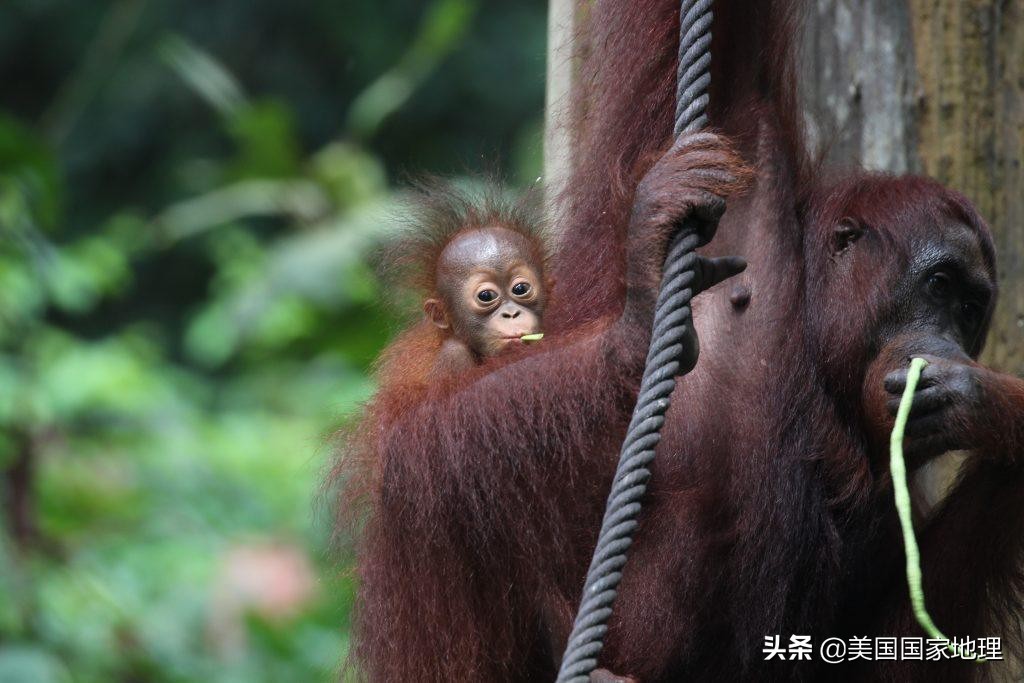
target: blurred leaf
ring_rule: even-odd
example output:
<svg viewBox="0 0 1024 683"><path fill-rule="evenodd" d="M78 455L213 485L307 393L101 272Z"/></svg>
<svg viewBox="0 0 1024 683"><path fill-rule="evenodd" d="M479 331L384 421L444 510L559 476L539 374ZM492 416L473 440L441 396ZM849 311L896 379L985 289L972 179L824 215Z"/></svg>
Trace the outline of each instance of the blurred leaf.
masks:
<svg viewBox="0 0 1024 683"><path fill-rule="evenodd" d="M459 42L469 27L477 8L476 0L436 0L429 5L417 36L396 65L377 79L358 95L350 108L347 127L350 134L357 139L369 139L389 115L403 106L415 90Z"/></svg>
<svg viewBox="0 0 1024 683"><path fill-rule="evenodd" d="M173 204L156 217L155 222L169 239L179 239L247 217L286 215L301 220L311 220L323 215L329 206L320 188L314 183L303 180L276 181L272 180L249 180L236 183L195 198Z"/></svg>
<svg viewBox="0 0 1024 683"><path fill-rule="evenodd" d="M332 143L317 153L312 160L312 173L324 185L338 207L347 208L376 198L387 192L387 180L385 170L380 160L365 150L353 145L344 143Z"/></svg>
<svg viewBox="0 0 1024 683"><path fill-rule="evenodd" d="M238 157L234 163L234 175L239 178L282 177L296 174L299 154L291 112L281 103L268 100L234 108L228 123L229 130L239 147Z"/></svg>
<svg viewBox="0 0 1024 683"><path fill-rule="evenodd" d="M385 199L364 204L344 215L312 227L306 231L280 240L270 252L262 283L242 294L244 299L253 300L265 296L273 297L285 293L297 293L324 306L335 307L361 298L374 289L367 290L365 261L372 248L392 227L386 213L390 204Z"/></svg>
<svg viewBox="0 0 1024 683"><path fill-rule="evenodd" d="M53 154L38 134L0 112L0 190L12 190L11 184L15 184L19 196L24 197L24 207L20 210L28 212L25 217L47 230L56 228L60 212L62 197L61 179ZM12 220L11 208L7 208L0 216L0 235L10 229Z"/></svg>
<svg viewBox="0 0 1024 683"><path fill-rule="evenodd" d="M24 334L24 327L32 320L41 314L46 302L44 290L40 287L35 273L28 263L13 256L5 256L0 248L0 346L6 341L10 341Z"/></svg>
<svg viewBox="0 0 1024 683"><path fill-rule="evenodd" d="M0 646L0 683L59 683L71 680L69 673L56 657L40 648L26 645L9 644Z"/></svg>
<svg viewBox="0 0 1024 683"><path fill-rule="evenodd" d="M61 467L60 476L52 476L45 471L39 491L42 502L40 508L40 525L45 533L60 538L68 545L93 542L106 529L117 529L142 522L148 509L145 493L141 486L137 464L124 457L120 448L111 441L107 456L84 458L60 457L45 466Z"/></svg>
<svg viewBox="0 0 1024 683"><path fill-rule="evenodd" d="M50 331L39 336L26 356L32 360L36 372L34 388L42 402L36 409L45 411L46 419L55 419L72 424L81 417L109 412L129 416L161 403L167 395L159 374L154 373L147 342L140 338L116 337L100 342L84 343L58 331Z"/></svg>
<svg viewBox="0 0 1024 683"><path fill-rule="evenodd" d="M99 283L94 279L97 274L102 277L103 273L91 268L85 259L78 259L73 257L71 250L52 250L41 269L51 302L60 309L68 312L83 313L95 304L100 294Z"/></svg>
<svg viewBox="0 0 1024 683"><path fill-rule="evenodd" d="M227 361L239 346L241 336L238 325L233 321L226 302L213 302L202 310L192 321L187 330L185 337L185 345L190 357L206 367L216 367Z"/></svg>
<svg viewBox="0 0 1024 683"><path fill-rule="evenodd" d="M240 85L232 75L212 56L180 35L168 35L159 42L158 52L161 57L178 75L189 86L224 117L230 119L240 107L246 104L246 98Z"/></svg>
<svg viewBox="0 0 1024 683"><path fill-rule="evenodd" d="M275 346L292 340L313 329L309 310L299 303L303 298L331 310L375 295L365 264L366 254L390 226L384 216L385 201L364 204L344 218L336 219L278 241L268 252L265 262L241 283L231 285L225 293L211 302L194 318L187 332L187 347L192 357L206 365L215 366L225 362L244 342Z"/></svg>

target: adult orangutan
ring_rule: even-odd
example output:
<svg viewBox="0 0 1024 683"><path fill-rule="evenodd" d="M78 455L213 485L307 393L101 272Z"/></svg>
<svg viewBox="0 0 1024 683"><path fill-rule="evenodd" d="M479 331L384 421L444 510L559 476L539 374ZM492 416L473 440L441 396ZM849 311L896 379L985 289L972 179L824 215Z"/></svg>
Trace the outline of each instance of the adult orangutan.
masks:
<svg viewBox="0 0 1024 683"><path fill-rule="evenodd" d="M764 661L765 636L809 635L816 645L827 637L920 635L910 614L887 467L887 435L910 356L929 358L907 432L912 468L949 449L973 448L958 483L939 508L919 518L928 607L948 636L1001 636L1007 655L1021 653L1024 528L1024 382L977 365L997 289L989 230L966 199L927 179L852 172L834 175L807 162L793 87L791 3L723 1L715 7L710 117L720 133L671 139L678 18L677 0L590 1L583 65L586 101L577 103L580 157L566 196L565 231L554 261L555 287L545 317L546 339L536 347L490 360L453 383L413 392L380 390L362 423L350 466L338 466L367 505L359 557L360 588L354 651L356 663L369 680L546 680L554 676L576 604L642 368L660 267L673 227L690 215L713 227L723 198L735 189L745 163L757 172L751 190L731 200L704 255L741 254L750 263L743 274L695 299L693 319L702 336L700 362L678 385L664 427L644 512L601 659L603 668L642 681L709 680L966 680L991 673L993 662L862 661L833 668L814 654L811 661ZM735 272L734 261L704 261L699 291Z"/></svg>
<svg viewBox="0 0 1024 683"><path fill-rule="evenodd" d="M724 196L738 187L748 172L720 136L700 134L681 140L646 174L631 221L626 305L619 313L544 340L533 351L520 345L479 359L479 363L439 375L432 370L445 354L428 306L428 319L404 333L383 353L378 368L380 388L350 438L337 475L347 480L344 512L357 515L368 502L370 515L361 536L356 658L373 680L498 680L549 675L571 613L572 574L590 551L574 535L600 521L599 487L572 501L560 494L558 480L588 480L594 473L580 471L594 465L579 457L581 445L610 456L598 466L614 468L614 456L644 362L661 267L677 220L693 213L709 235L724 207ZM451 220L428 220L424 227L433 237L426 273L434 288L463 290L462 276L447 267L445 253L480 226L515 225L508 212L492 208L456 231L443 228ZM744 268L742 259L701 257L697 263L695 291L711 287ZM526 559L536 548L565 547L565 555ZM581 297L577 306L602 306L603 300ZM507 417L493 424L488 415L505 412ZM543 385L554 393L542 396L533 390ZM600 487L606 487L611 471L604 471ZM477 461L470 466L460 461L469 455ZM532 515L549 518L535 526ZM524 458L521 448L538 448ZM467 387L478 387L470 401ZM506 450L504 439L517 441Z"/></svg>

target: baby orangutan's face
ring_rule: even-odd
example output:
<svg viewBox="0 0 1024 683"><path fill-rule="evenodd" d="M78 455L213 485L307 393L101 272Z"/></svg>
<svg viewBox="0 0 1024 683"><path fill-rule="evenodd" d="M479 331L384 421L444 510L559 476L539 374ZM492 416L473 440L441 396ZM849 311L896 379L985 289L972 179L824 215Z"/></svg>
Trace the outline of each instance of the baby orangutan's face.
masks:
<svg viewBox="0 0 1024 683"><path fill-rule="evenodd" d="M540 332L546 294L542 266L528 238L518 232L498 226L471 230L455 237L445 248L438 263L437 290L443 303L443 310L433 312L427 307L428 314L439 327L451 329L453 334L481 357L495 356L510 345L519 343L522 336Z"/></svg>

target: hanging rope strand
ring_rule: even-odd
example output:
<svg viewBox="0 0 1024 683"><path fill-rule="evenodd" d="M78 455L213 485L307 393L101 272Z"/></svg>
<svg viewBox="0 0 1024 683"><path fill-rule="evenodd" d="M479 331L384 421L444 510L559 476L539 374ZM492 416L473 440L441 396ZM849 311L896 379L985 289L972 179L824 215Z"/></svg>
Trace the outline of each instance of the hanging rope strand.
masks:
<svg viewBox="0 0 1024 683"><path fill-rule="evenodd" d="M701 242L693 221L685 221L670 246L655 311L651 344L647 358L637 401L621 452L597 543L587 575L583 595L557 678L558 683L587 683L596 665L633 535L636 530L653 458L676 379L680 375L683 340L692 327L690 302L697 258L694 251ZM710 81L712 0L682 0L680 14L680 37L674 134L696 132L706 124L707 91Z"/></svg>
<svg viewBox="0 0 1024 683"><path fill-rule="evenodd" d="M680 15L680 36L677 71L676 109L674 133L677 137L684 133L696 132L704 127L707 121L706 110L709 98L707 90L710 84L712 4L714 0L683 0Z"/></svg>

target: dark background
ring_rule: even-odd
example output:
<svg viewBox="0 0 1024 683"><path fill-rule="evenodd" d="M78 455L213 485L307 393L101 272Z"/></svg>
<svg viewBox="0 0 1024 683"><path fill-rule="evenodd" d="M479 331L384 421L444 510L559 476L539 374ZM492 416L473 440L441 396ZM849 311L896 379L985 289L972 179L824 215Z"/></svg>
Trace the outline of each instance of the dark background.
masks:
<svg viewBox="0 0 1024 683"><path fill-rule="evenodd" d="M256 0L5 0L0 7L0 532L0 681L332 681L344 652L352 585L329 551L329 506L317 494L330 453L327 438L372 390L367 367L396 326L396 316L383 308L368 256L390 225L385 217L407 175L425 172L464 175L497 169L510 185L524 186L540 175L546 3L532 1Z"/></svg>

